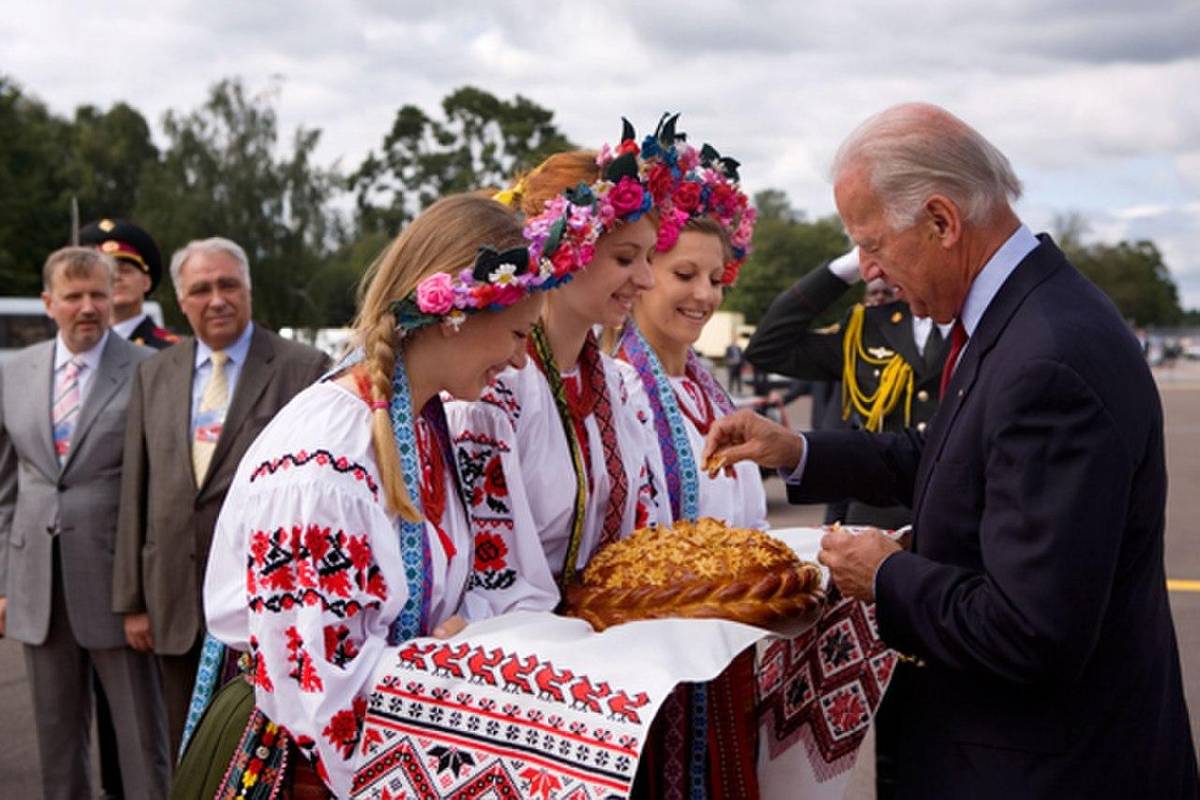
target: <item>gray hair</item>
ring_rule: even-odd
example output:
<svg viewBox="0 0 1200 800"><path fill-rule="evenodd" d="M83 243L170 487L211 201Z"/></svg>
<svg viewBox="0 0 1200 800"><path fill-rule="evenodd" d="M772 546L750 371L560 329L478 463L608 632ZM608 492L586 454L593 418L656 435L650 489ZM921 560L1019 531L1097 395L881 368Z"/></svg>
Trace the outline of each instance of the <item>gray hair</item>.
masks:
<svg viewBox="0 0 1200 800"><path fill-rule="evenodd" d="M42 270L44 291L50 291L55 275L62 271L69 277L87 277L97 270L103 270L111 285L116 268L115 260L110 256L94 248L77 246L68 246L55 251L49 255Z"/></svg>
<svg viewBox="0 0 1200 800"><path fill-rule="evenodd" d="M198 253L210 253L214 252L223 253L233 258L239 265L247 290L251 290L251 279L248 258L243 248L231 240L221 237L211 237L206 239L194 240L175 252L172 256L169 269L172 282L175 288L177 297L182 297L181 274L184 263L192 256Z"/></svg>
<svg viewBox="0 0 1200 800"><path fill-rule="evenodd" d="M835 184L851 167L866 166L871 186L883 204L888 223L896 230L915 223L924 204L932 194L944 194L960 208L969 222L980 225L1021 195L1022 187L1007 158L978 132L946 110L930 104L912 103L894 106L869 118L850 134L836 153L831 170Z"/></svg>

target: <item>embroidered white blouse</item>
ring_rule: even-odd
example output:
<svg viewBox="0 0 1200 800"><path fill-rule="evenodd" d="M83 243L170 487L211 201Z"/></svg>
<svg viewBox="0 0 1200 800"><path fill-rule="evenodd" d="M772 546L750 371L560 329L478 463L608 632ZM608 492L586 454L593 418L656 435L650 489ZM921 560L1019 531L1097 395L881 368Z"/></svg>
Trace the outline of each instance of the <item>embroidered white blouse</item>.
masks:
<svg viewBox="0 0 1200 800"><path fill-rule="evenodd" d="M204 586L204 603L209 631L228 646L251 653L255 661L256 702L265 714L290 732L338 797L349 796L355 753L375 669L387 648L388 629L408 597L395 517L386 511L371 439L369 406L352 392L332 382L322 382L299 393L266 427L242 460L217 523ZM425 509L431 556L430 625L435 625L470 606L474 619L521 607L547 611L557 599L530 587L516 570L510 591L463 604L474 557L472 534L449 463L438 476L426 473L427 489L443 508ZM420 417L416 425L423 466L438 463L436 439Z"/></svg>
<svg viewBox="0 0 1200 800"><path fill-rule="evenodd" d="M726 476L723 471L711 479L702 469L699 474L699 514L722 520L730 526L764 530L768 529L766 498L762 476L757 465L746 460L734 465L734 477ZM696 424L696 420L705 420L709 413L714 419L726 416L714 398L706 397L702 385L686 377L672 376L670 380L684 417L684 423L695 461L699 470L705 435ZM625 364L628 369L635 372L632 366Z"/></svg>
<svg viewBox="0 0 1200 800"><path fill-rule="evenodd" d="M523 369L506 369L477 403L447 402L446 411L461 474L483 474L471 499L471 521L476 539L476 570L471 579L476 598L508 595L515 566L509 560L516 553L527 580L559 597L555 579L562 571L567 555L575 501L576 478L568 443L549 383L532 360ZM670 512L662 479L661 458L649 423L649 408L641 384L628 382L614 360L601 354L617 441L628 489L620 522L620 536L649 523L670 524ZM577 567L582 570L599 544L612 486L606 465L601 433L594 413L585 418L590 481ZM540 553L544 566L534 572L531 562ZM577 379L573 374L564 374L564 380ZM468 611L475 600L468 596Z"/></svg>

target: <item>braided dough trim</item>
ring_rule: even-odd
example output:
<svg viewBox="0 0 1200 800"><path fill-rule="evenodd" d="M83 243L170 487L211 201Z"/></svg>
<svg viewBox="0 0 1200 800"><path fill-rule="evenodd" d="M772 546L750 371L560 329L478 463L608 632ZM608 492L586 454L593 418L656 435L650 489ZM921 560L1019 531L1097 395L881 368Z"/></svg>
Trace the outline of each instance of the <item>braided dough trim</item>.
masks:
<svg viewBox="0 0 1200 800"><path fill-rule="evenodd" d="M819 612L825 599L819 566L806 563L780 570L761 571L730 581L701 581L685 586L597 589L575 584L568 588L566 612L586 620L598 631L630 621L675 617L692 618L718 618L759 626L769 626Z"/></svg>

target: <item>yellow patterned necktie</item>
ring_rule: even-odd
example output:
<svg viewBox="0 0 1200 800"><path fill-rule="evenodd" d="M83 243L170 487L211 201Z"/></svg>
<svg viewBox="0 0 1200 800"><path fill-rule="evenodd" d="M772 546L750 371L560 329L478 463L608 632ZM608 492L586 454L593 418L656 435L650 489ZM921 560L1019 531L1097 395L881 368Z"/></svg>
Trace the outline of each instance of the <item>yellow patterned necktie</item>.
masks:
<svg viewBox="0 0 1200 800"><path fill-rule="evenodd" d="M202 484L209 467L216 444L220 436L229 399L229 390L225 366L228 361L228 355L220 350L210 353L211 373L202 395L197 413L192 445L192 460L196 484L198 487Z"/></svg>

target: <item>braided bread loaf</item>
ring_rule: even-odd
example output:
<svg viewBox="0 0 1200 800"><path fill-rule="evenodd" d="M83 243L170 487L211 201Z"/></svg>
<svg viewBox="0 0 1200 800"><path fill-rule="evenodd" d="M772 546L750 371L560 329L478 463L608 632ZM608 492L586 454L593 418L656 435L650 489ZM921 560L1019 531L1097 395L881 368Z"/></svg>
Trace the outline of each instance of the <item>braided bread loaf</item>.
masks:
<svg viewBox="0 0 1200 800"><path fill-rule="evenodd" d="M584 571L581 582L568 588L565 613L587 620L596 630L635 620L671 617L719 618L766 627L819 612L824 597L819 567L799 560L788 546L760 531L734 529L713 518L702 518L695 523L682 521L669 528L644 528L598 552Z"/></svg>

